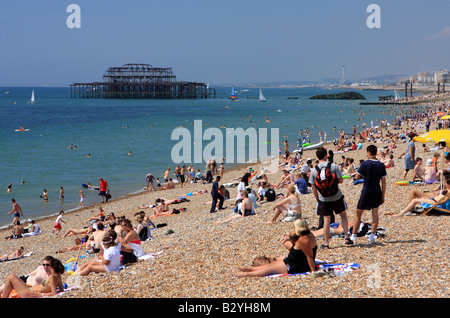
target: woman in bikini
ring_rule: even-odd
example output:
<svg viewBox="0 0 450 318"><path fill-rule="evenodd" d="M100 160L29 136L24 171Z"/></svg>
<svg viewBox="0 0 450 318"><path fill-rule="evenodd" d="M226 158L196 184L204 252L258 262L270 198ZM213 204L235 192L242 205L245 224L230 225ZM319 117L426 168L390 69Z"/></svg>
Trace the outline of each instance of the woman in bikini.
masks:
<svg viewBox="0 0 450 318"><path fill-rule="evenodd" d="M119 242L122 246L120 251L128 253L133 253L137 257L143 256L144 252L143 247L142 247L140 238L138 234L133 228L131 221L127 219L122 221L122 231L119 237Z"/></svg>
<svg viewBox="0 0 450 318"><path fill-rule="evenodd" d="M301 202L296 192L295 185L289 184L286 189L286 198L280 201L273 206L273 214L272 219L265 223L274 223L277 219L281 213L286 218L282 221L293 221L300 218L302 214L301 206Z"/></svg>
<svg viewBox="0 0 450 318"><path fill-rule="evenodd" d="M8 298L13 290L14 289L18 295L22 298L34 298L48 296L53 296L60 292L64 291L62 280L60 275L64 273L64 265L57 259L53 259L50 261L44 259L42 266L49 266L51 274L48 278L44 280L41 284L33 286L29 286L20 278L14 274L10 274L7 278L3 289L2 298Z"/></svg>
<svg viewBox="0 0 450 318"><path fill-rule="evenodd" d="M395 214L391 212L385 215L390 215L394 217L401 217L405 215L409 215L409 212L417 205L423 203L427 204L434 205L441 199L444 199L444 195L445 196L449 197L450 185L450 176L445 178L445 188L441 191L434 191L430 194L424 193L414 189L410 190L410 198L409 202L405 208L401 211L399 213Z"/></svg>
<svg viewBox="0 0 450 318"><path fill-rule="evenodd" d="M316 271L315 263L315 259L317 248L317 243L315 238L304 219L299 219L294 222L295 233L290 232L283 235L281 242L289 251L288 256L280 256L273 262L259 266L245 267L238 267L238 271L234 274L239 277L254 276L264 276L278 274L291 274L302 273L312 271Z"/></svg>

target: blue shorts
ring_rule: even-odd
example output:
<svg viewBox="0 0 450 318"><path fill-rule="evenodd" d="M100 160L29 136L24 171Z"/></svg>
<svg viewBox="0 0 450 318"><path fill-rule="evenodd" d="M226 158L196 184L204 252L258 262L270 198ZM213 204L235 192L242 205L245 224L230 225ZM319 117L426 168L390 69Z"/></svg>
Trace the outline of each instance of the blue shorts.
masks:
<svg viewBox="0 0 450 318"><path fill-rule="evenodd" d="M359 200L357 204L357 209L362 210L370 210L374 208L378 208L382 203L381 198L382 200L382 193L380 192L375 192L377 193L371 192L363 192L361 195Z"/></svg>

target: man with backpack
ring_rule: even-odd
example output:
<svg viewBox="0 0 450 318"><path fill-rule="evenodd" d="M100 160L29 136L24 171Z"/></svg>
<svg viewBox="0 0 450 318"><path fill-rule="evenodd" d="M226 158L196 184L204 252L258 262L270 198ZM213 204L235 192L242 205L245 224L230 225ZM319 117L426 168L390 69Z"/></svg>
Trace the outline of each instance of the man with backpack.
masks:
<svg viewBox="0 0 450 318"><path fill-rule="evenodd" d="M311 171L309 182L311 185L312 191L317 201L317 214L323 217L324 241L322 248L328 248L331 218L333 213L338 214L341 218L341 222L344 232L345 240L345 244L353 244L348 235L348 221L346 213L347 207L342 193L339 188L338 184L343 182L342 174L338 165L332 162L328 162L328 154L326 149L322 147L315 152L319 162Z"/></svg>

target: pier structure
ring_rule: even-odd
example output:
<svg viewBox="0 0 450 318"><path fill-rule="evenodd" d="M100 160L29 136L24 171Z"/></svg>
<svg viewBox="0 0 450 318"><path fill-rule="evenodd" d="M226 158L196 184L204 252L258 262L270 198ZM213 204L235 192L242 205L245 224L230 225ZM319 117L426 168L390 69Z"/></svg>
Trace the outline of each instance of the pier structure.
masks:
<svg viewBox="0 0 450 318"><path fill-rule="evenodd" d="M120 67L109 67L103 76L103 82L79 83L74 83L70 85L71 89L71 98L94 98L117 99L185 99L206 98L215 97L216 93L214 88L210 88L205 83L182 81L177 81L172 68L156 68L148 64L126 64Z"/></svg>

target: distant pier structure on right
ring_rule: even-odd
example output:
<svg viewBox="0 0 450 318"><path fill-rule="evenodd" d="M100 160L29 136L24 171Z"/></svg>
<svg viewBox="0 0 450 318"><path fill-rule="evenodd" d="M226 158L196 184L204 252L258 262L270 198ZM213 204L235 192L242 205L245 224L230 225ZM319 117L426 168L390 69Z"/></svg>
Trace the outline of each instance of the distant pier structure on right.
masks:
<svg viewBox="0 0 450 318"><path fill-rule="evenodd" d="M120 67L109 67L103 76L103 82L79 83L71 84L71 98L94 98L117 99L185 99L208 98L214 98L216 93L214 88L209 88L208 84L196 82L177 81L172 68L156 68L149 64L126 64Z"/></svg>

